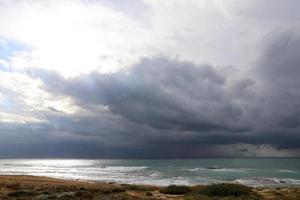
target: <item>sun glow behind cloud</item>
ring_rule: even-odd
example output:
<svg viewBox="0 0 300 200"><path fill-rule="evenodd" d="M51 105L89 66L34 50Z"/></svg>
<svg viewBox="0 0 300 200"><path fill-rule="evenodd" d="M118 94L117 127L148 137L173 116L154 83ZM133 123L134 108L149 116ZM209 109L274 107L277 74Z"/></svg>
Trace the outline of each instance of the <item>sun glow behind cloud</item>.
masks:
<svg viewBox="0 0 300 200"><path fill-rule="evenodd" d="M54 1L40 3L36 2L32 5L22 4L14 5L7 3L4 5L9 8L10 12L6 12L4 7L0 10L3 11L1 19L11 19L7 22L0 21L3 26L6 38L16 40L29 46L32 51L21 52L17 52L11 57L12 65L16 68L22 68L33 67L54 70L59 72L66 77L72 77L84 73L88 73L92 71L97 71L106 73L115 71L125 65L130 63L134 60L133 51L139 44L134 43L133 40L143 35L144 30L136 26L136 23L122 13L115 12L108 8L98 4L90 4L86 5L79 1L65 1L55 5Z"/></svg>
<svg viewBox="0 0 300 200"><path fill-rule="evenodd" d="M42 81L38 79L31 78L21 73L16 73L4 72L0 71L0 91L4 93L0 93L0 122L13 122L17 123L38 122L46 122L47 120L43 113L55 112L55 114L62 114L66 115L73 114L79 111L84 111L75 105L71 98L63 96L58 96L48 92L43 89L44 85Z"/></svg>
<svg viewBox="0 0 300 200"><path fill-rule="evenodd" d="M255 43L256 39L250 36L240 36L238 32L253 30L249 27L239 26L235 32L231 27L240 21L229 21L223 11L226 8L216 1L191 1L187 3L180 1L141 1L142 6L137 6L138 14L131 10L114 9L99 1L86 2L77 0L73 1L67 0L65 1L20 1L16 3L9 1L0 2L0 39L14 41L24 44L29 48L25 51L15 51L13 56L9 57L12 66L16 69L29 68L33 67L58 71L65 77L74 77L81 74L96 71L104 73L111 73L127 67L138 61L142 57L151 57L160 55L192 61L198 63L210 63L218 65L233 65L240 64L241 60L246 64L249 58L241 54L241 49L249 49L249 42L251 38L251 44ZM229 51L232 56L224 55L223 47ZM192 11L187 15L186 10ZM117 4L114 0L111 4ZM224 24L228 25L226 29Z"/></svg>

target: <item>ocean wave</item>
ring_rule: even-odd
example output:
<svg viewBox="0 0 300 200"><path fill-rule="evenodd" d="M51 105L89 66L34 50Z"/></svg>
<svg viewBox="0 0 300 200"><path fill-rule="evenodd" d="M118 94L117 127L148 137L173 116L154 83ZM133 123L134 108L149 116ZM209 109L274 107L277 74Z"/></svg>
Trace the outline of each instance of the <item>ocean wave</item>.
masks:
<svg viewBox="0 0 300 200"><path fill-rule="evenodd" d="M249 167L246 165L223 165L223 161L219 163L200 164L192 163L191 165L176 161L171 161L167 166L164 162L170 161L163 161L163 165L158 161L145 161L99 160L27 160L0 160L0 174L23 175L29 175L46 176L67 179L73 179L127 183L147 184L156 185L183 184L209 184L223 182L235 182L251 186L279 186L300 185L300 177L299 170L294 168L288 168L292 165L281 165L274 169L271 169L254 164ZM254 166L257 168L250 168Z"/></svg>
<svg viewBox="0 0 300 200"><path fill-rule="evenodd" d="M270 178L266 177L264 178L258 177L254 177L252 178L248 178L238 179L234 181L236 182L245 185L254 187L269 186L287 186L300 185L300 180L296 179L288 179Z"/></svg>
<svg viewBox="0 0 300 200"><path fill-rule="evenodd" d="M280 169L282 170L277 170L278 172L289 173L296 173L296 171L292 170L284 169Z"/></svg>
<svg viewBox="0 0 300 200"><path fill-rule="evenodd" d="M240 168L188 168L183 170L192 172L203 171L207 171L222 172L244 172L250 169Z"/></svg>
<svg viewBox="0 0 300 200"><path fill-rule="evenodd" d="M117 180L117 182L124 183L136 184L151 185L161 186L176 185L192 185L192 183L187 179L175 179L169 178L151 179L146 177L142 177L141 179L134 178L134 179L122 179Z"/></svg>
<svg viewBox="0 0 300 200"><path fill-rule="evenodd" d="M184 169L182 170L194 172L197 171L204 171L208 169L202 168L187 168L189 169Z"/></svg>
<svg viewBox="0 0 300 200"><path fill-rule="evenodd" d="M104 167L100 170L109 171L124 171L124 172L139 171L144 170L148 168L147 166L106 166Z"/></svg>
<svg viewBox="0 0 300 200"><path fill-rule="evenodd" d="M4 164L0 164L0 166L16 167L31 167L35 165L27 164L23 164L9 163L2 163Z"/></svg>
<svg viewBox="0 0 300 200"><path fill-rule="evenodd" d="M162 174L157 172L153 172L149 174L149 177L154 178L161 178Z"/></svg>

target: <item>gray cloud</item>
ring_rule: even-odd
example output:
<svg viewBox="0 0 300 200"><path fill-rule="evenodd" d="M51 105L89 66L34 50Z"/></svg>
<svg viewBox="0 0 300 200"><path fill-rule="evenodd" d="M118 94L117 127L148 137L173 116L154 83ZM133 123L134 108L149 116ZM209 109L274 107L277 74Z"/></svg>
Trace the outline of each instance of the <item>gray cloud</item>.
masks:
<svg viewBox="0 0 300 200"><path fill-rule="evenodd" d="M157 58L153 59L144 59L139 63L126 72L120 72L112 74L100 74L94 73L69 80L65 80L57 74L49 75L48 71L42 73L42 78L48 85L48 90L71 96L83 107L94 105L103 105L108 106L111 112L121 116L133 122L144 124L156 129L162 129L205 132L210 131L223 130L240 131L247 130L247 126L242 120L243 112L239 105L234 103L234 99L229 94L229 89L226 84L226 78L209 65L197 66L191 63L174 61L163 58Z"/></svg>
<svg viewBox="0 0 300 200"><path fill-rule="evenodd" d="M282 35L270 41L262 56L253 76L236 80L232 82L230 77L208 65L196 65L192 63L160 58L144 59L127 71L110 74L103 74L93 73L67 80L56 74L43 71L35 72L45 81L48 90L73 97L79 105L88 109L96 105L107 106L113 115L120 116L132 124L139 124L144 125L140 130L144 132L153 131L144 138L149 143L155 144L159 143L169 145L196 146L200 144L211 144L209 145L242 143L255 144L269 144L279 148L299 148L299 93L298 89L299 61L297 53L300 48L299 41L296 36L288 35ZM127 122L122 125L129 131L133 131L137 127L127 127Z"/></svg>
<svg viewBox="0 0 300 200"><path fill-rule="evenodd" d="M299 131L300 123L300 86L300 82L299 78L300 72L300 59L299 55L300 45L300 38L298 34L294 33L287 33L278 37L278 36L272 39L267 47L257 68L258 77L262 85L262 93L263 107L261 108L264 113L263 115L268 125L273 125L273 129L278 129L284 132L295 131L294 135Z"/></svg>
<svg viewBox="0 0 300 200"><path fill-rule="evenodd" d="M179 157L190 157L223 155L217 149L219 145L239 144L262 145L271 145L279 150L286 149L300 149L300 81L299 77L300 73L300 37L295 33L286 33L272 37L268 40L261 56L253 72L245 77L235 77L240 74L208 65L202 65L165 58L145 58L127 70L109 74L102 74L94 72L89 74L67 79L54 72L43 70L32 70L27 72L32 77L40 79L45 83L45 89L54 95L61 95L71 97L76 105L88 112L69 115L51 107L42 113L47 122L22 124L12 123L0 123L1 139L1 152L7 152L6 147L14 145L19 147L25 154L32 155L36 152L44 155L53 156L59 155L68 157L74 155L85 157L170 157L175 155ZM243 147L237 149L238 153L249 152ZM10 154L18 156L19 151L17 150ZM15 134L21 130L23 134ZM188 149L188 155L183 150ZM14 97L18 94L10 93ZM36 151L39 147L43 151Z"/></svg>

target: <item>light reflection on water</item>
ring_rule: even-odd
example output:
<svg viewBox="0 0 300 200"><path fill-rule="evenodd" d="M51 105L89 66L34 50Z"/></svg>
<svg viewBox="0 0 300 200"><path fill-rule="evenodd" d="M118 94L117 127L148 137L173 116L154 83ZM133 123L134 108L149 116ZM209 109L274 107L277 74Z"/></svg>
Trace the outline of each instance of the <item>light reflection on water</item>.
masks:
<svg viewBox="0 0 300 200"><path fill-rule="evenodd" d="M9 174L13 175L17 174L28 175L45 176L68 179L77 179L98 181L109 182L113 181L123 183L148 184L158 185L181 184L189 185L194 184L208 184L218 182L239 182L243 184L254 186L267 185L300 185L300 159L205 159L183 160L96 160L74 159L2 159L0 162L0 174Z"/></svg>

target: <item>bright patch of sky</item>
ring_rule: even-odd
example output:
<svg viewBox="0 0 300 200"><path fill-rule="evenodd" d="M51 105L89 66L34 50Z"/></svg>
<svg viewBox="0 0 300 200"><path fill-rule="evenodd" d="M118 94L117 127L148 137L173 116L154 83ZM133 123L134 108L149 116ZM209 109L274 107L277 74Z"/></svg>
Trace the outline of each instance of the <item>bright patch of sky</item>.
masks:
<svg viewBox="0 0 300 200"><path fill-rule="evenodd" d="M12 56L14 52L23 51L29 51L30 49L29 47L23 44L12 40L13 41L5 40L3 39L2 41L0 38L0 59L7 60Z"/></svg>
<svg viewBox="0 0 300 200"><path fill-rule="evenodd" d="M33 68L48 69L58 71L66 77L73 77L83 73L94 71L109 73L125 68L136 62L142 57L148 57L160 55L188 60L199 63L210 63L218 65L247 65L253 58L246 53L252 50L260 39L252 30L252 27L240 26L235 25L240 23L239 18L232 19L235 13L228 17L226 6L216 1L149 1L131 1L127 4L122 1L67 1L21 1L17 2L5 1L0 2L0 36L9 49L2 52L4 57L9 57L10 65L16 69ZM21 49L17 46L21 43L28 45L30 49Z"/></svg>

